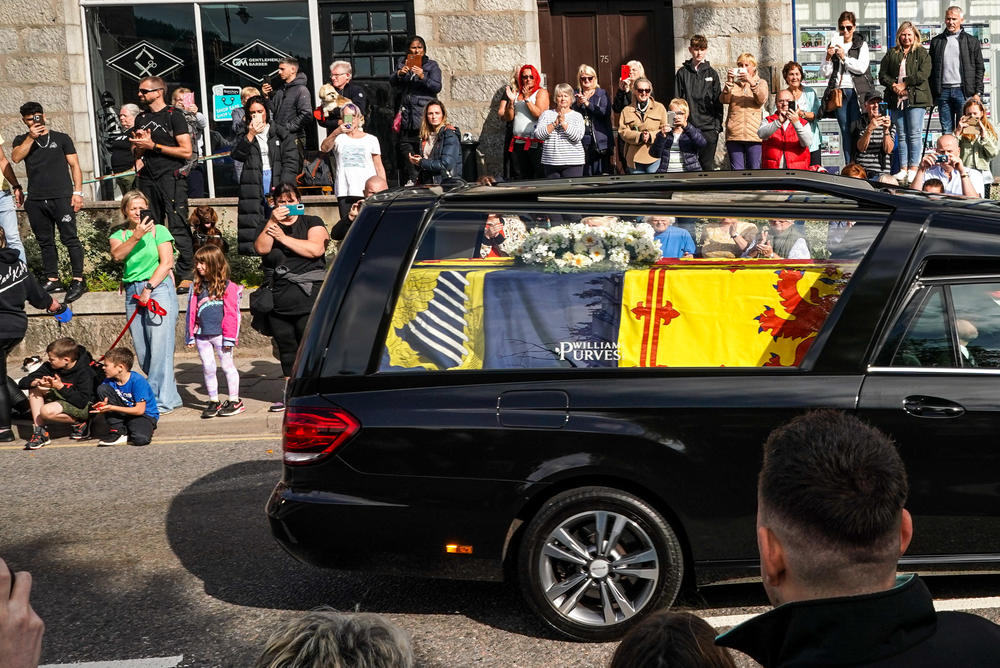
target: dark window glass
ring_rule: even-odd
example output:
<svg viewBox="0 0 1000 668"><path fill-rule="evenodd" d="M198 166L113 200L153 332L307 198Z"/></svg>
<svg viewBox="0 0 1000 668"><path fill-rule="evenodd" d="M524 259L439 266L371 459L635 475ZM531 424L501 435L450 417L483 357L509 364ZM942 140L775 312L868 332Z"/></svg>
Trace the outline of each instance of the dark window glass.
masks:
<svg viewBox="0 0 1000 668"><path fill-rule="evenodd" d="M392 68L392 62L391 58L374 58L374 76L380 78L391 76Z"/></svg>
<svg viewBox="0 0 1000 668"><path fill-rule="evenodd" d="M956 333L959 345L959 361L962 367L1000 368L1000 283L972 283L961 285L952 285L950 289L955 317Z"/></svg>
<svg viewBox="0 0 1000 668"><path fill-rule="evenodd" d="M942 288L935 286L927 296L920 312L912 322L893 359L892 366L903 367L953 367L955 358L951 340Z"/></svg>
<svg viewBox="0 0 1000 668"><path fill-rule="evenodd" d="M366 57L355 57L353 62L354 76L361 78L371 78L373 74L371 59Z"/></svg>
<svg viewBox="0 0 1000 668"><path fill-rule="evenodd" d="M336 13L332 15L332 30L336 32L347 32L350 28L349 13Z"/></svg>
<svg viewBox="0 0 1000 668"><path fill-rule="evenodd" d="M387 35L356 35L354 43L354 51L359 54L366 53L385 53L389 47L389 40Z"/></svg>
<svg viewBox="0 0 1000 668"><path fill-rule="evenodd" d="M390 26L392 31L406 32L407 28L406 13L401 11L395 11L390 13Z"/></svg>
<svg viewBox="0 0 1000 668"><path fill-rule="evenodd" d="M405 53L408 49L408 36L404 34L394 34L392 37L392 49L394 52Z"/></svg>
<svg viewBox="0 0 1000 668"><path fill-rule="evenodd" d="M351 14L351 25L352 31L356 32L369 31L368 12L355 12Z"/></svg>
<svg viewBox="0 0 1000 668"><path fill-rule="evenodd" d="M371 12L371 27L372 31L388 31L389 27L389 21L387 12L381 11Z"/></svg>
<svg viewBox="0 0 1000 668"><path fill-rule="evenodd" d="M350 37L345 35L343 36L334 36L332 44L333 53L340 54L350 53Z"/></svg>

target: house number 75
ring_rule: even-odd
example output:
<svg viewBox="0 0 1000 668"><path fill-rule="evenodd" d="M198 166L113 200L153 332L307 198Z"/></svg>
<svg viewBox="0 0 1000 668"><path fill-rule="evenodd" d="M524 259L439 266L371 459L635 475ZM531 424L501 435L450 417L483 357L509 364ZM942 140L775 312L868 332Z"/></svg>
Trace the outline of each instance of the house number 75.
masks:
<svg viewBox="0 0 1000 668"><path fill-rule="evenodd" d="M609 63L610 59L609 55L606 55L603 54L599 55L599 62L602 63Z"/></svg>

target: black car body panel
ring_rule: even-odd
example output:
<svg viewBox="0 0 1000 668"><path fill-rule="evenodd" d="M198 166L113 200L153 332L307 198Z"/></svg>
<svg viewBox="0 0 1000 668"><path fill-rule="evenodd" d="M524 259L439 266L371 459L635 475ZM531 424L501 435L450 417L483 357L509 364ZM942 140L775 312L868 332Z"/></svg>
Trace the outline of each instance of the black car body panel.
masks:
<svg viewBox="0 0 1000 668"><path fill-rule="evenodd" d="M471 187L448 193L423 188L369 202L348 235L318 299L288 392L288 409L319 404L344 410L361 422L361 430L329 456L309 465L288 465L266 508L276 539L294 556L321 566L374 569L456 578L501 579L510 565L525 525L561 491L594 485L623 490L652 506L675 530L695 580L756 574L755 507L761 445L770 431L793 416L817 407L856 412L894 436L907 463L916 531L906 563L930 568L948 562L991 563L1000 540L1000 456L991 441L1000 421L1000 368L893 367L893 351L920 307L913 299L941 281L923 274L986 275L991 266L1000 272L1000 209L988 203L894 194L844 179L789 172L746 175L574 180L491 188ZM382 372L383 346L397 300L433 219L451 212L550 210L563 197L569 210L592 197L589 211L615 210L603 194L733 192L750 187L812 192L843 198L846 217L884 221L871 228L871 244L799 365L793 368L579 368ZM741 216L816 216L806 195L800 201L749 203ZM688 197L670 207L676 215L726 216L717 201L697 202Z"/></svg>

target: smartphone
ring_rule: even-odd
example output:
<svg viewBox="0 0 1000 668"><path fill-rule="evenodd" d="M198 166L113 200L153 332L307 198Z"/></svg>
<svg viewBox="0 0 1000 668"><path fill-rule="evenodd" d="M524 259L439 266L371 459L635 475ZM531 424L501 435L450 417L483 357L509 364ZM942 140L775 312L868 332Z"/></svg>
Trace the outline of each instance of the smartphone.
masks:
<svg viewBox="0 0 1000 668"><path fill-rule="evenodd" d="M796 104L795 100L792 100L788 102L789 110L794 111L796 110Z"/></svg>
<svg viewBox="0 0 1000 668"><path fill-rule="evenodd" d="M291 203L283 205L289 210L289 215L294 216L303 215L305 211L305 205L302 203Z"/></svg>
<svg viewBox="0 0 1000 668"><path fill-rule="evenodd" d="M888 106L887 102L879 102L878 105L879 114L883 116L888 115Z"/></svg>
<svg viewBox="0 0 1000 668"><path fill-rule="evenodd" d="M146 219L154 220L152 210L146 209L140 210L140 215L139 219L141 222Z"/></svg>
<svg viewBox="0 0 1000 668"><path fill-rule="evenodd" d="M631 76L631 69L629 65L621 65L621 74L620 78L623 80L629 80Z"/></svg>
<svg viewBox="0 0 1000 668"><path fill-rule="evenodd" d="M44 118L43 114L39 113L35 113L32 117L32 119L33 123L38 124L44 124Z"/></svg>
<svg viewBox="0 0 1000 668"><path fill-rule="evenodd" d="M345 130L349 130L353 129L354 114L349 112L345 112L343 118L344 122L343 126Z"/></svg>
<svg viewBox="0 0 1000 668"><path fill-rule="evenodd" d="M408 54L406 58L406 66L410 68L420 68L422 65L422 56L415 54Z"/></svg>
<svg viewBox="0 0 1000 668"><path fill-rule="evenodd" d="M195 97L193 92L189 93L185 93L181 94L181 104L185 109L195 104Z"/></svg>
<svg viewBox="0 0 1000 668"><path fill-rule="evenodd" d="M736 76L739 77L745 77L748 75L748 71L746 67L740 67L736 68Z"/></svg>
<svg viewBox="0 0 1000 668"><path fill-rule="evenodd" d="M668 111L667 122L668 127L672 127L674 125L676 117L676 113L673 111Z"/></svg>

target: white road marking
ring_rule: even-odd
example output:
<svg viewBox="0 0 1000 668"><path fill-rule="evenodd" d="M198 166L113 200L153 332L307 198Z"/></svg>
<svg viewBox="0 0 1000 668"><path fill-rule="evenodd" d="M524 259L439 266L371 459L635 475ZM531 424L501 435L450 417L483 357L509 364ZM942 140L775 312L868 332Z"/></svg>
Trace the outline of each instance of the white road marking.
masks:
<svg viewBox="0 0 1000 668"><path fill-rule="evenodd" d="M49 664L38 667L41 668L174 668L183 660L183 655L171 657L122 660L78 663L66 664Z"/></svg>
<svg viewBox="0 0 1000 668"><path fill-rule="evenodd" d="M936 612L996 609L1000 608L1000 596L989 597L957 599L934 600L934 605ZM738 625L760 614L746 614L703 617L704 620L716 629L726 628Z"/></svg>

